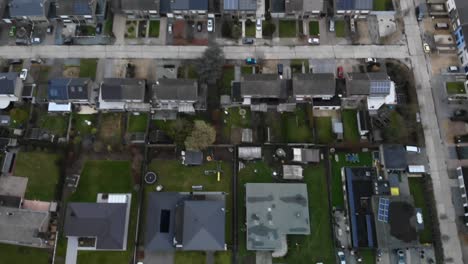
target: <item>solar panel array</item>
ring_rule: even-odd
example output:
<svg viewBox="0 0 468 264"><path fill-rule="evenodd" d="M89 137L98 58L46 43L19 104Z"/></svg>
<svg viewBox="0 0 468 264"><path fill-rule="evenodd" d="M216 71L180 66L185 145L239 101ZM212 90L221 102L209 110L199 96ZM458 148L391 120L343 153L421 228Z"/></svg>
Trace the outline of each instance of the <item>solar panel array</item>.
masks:
<svg viewBox="0 0 468 264"><path fill-rule="evenodd" d="M370 81L370 94L388 94L390 91L391 82L389 81Z"/></svg>
<svg viewBox="0 0 468 264"><path fill-rule="evenodd" d="M75 1L73 4L73 9L76 14L81 15L86 15L90 12L89 3L88 5L87 1Z"/></svg>
<svg viewBox="0 0 468 264"><path fill-rule="evenodd" d="M378 213L378 221L388 223L389 199L387 198L379 198Z"/></svg>

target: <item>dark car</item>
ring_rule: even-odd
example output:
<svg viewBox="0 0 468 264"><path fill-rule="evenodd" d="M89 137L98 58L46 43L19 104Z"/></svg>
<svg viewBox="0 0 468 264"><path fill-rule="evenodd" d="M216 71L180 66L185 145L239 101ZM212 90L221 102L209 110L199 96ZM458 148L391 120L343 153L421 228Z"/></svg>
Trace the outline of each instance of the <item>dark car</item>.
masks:
<svg viewBox="0 0 468 264"><path fill-rule="evenodd" d="M46 32L49 34L52 34L54 29L54 26L53 25L49 25L47 28Z"/></svg>
<svg viewBox="0 0 468 264"><path fill-rule="evenodd" d="M344 73L342 65L341 67L340 65L337 69L337 76L339 79L343 79L344 77Z"/></svg>
<svg viewBox="0 0 468 264"><path fill-rule="evenodd" d="M197 31L200 32L202 31L202 24L203 23L199 22L197 24Z"/></svg>
<svg viewBox="0 0 468 264"><path fill-rule="evenodd" d="M459 121L468 122L468 115L466 110L462 109L456 109L453 113L453 114L450 118L451 121Z"/></svg>
<svg viewBox="0 0 468 264"><path fill-rule="evenodd" d="M250 45L254 43L254 39L252 38L244 38L243 40L243 44L247 44Z"/></svg>
<svg viewBox="0 0 468 264"><path fill-rule="evenodd" d="M283 64L278 64L277 67L278 74L281 75L283 74Z"/></svg>

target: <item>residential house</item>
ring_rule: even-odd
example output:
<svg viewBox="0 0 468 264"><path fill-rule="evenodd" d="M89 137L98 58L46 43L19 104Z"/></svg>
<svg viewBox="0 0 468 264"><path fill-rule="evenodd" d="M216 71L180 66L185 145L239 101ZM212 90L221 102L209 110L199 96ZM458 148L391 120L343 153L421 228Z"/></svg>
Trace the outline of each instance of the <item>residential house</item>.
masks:
<svg viewBox="0 0 468 264"><path fill-rule="evenodd" d="M90 78L58 78L49 80L48 93L49 111L70 112L72 104L83 105L91 105L91 95L93 83Z"/></svg>
<svg viewBox="0 0 468 264"><path fill-rule="evenodd" d="M185 113L194 114L197 106L196 103L199 98L197 80L189 79L159 79L152 87L153 96L152 103L152 111L156 111L155 118L158 119L167 119L171 116L175 118L178 113Z"/></svg>
<svg viewBox="0 0 468 264"><path fill-rule="evenodd" d="M147 210L152 213L146 213L145 252L169 252L178 250L187 251L222 251L226 250L225 236L226 213L225 204L225 193L213 192L192 192L188 193L168 192L153 192L148 194L148 205Z"/></svg>
<svg viewBox="0 0 468 264"><path fill-rule="evenodd" d="M287 235L310 235L311 229L309 215L309 205L308 200L307 185L302 183L248 183L245 185L246 191L245 195L246 207L246 215L245 219L246 229L246 244L247 250L264 251L273 251L273 257L281 257L287 254L287 246L285 246L287 239Z"/></svg>
<svg viewBox="0 0 468 264"><path fill-rule="evenodd" d="M72 202L68 203L65 216L64 233L68 240L68 246L72 246L78 250L123 251L127 249L127 243L129 220L131 201L131 194L98 194L97 203ZM67 255L67 264L71 258L76 258L76 254Z"/></svg>
<svg viewBox="0 0 468 264"><path fill-rule="evenodd" d="M369 14L373 9L373 0L334 0L335 2L335 14L342 17L345 16L365 16Z"/></svg>
<svg viewBox="0 0 468 264"><path fill-rule="evenodd" d="M460 194L462 205L464 209L463 221L464 221L465 226L468 226L468 206L467 189L466 185L468 182L468 167L457 167L456 171L457 173L458 181L460 190Z"/></svg>
<svg viewBox="0 0 468 264"><path fill-rule="evenodd" d="M48 18L50 7L50 0L11 0L8 6L9 10L10 17L6 20L4 19L5 22L10 19L16 21L26 21L32 23L48 23Z"/></svg>
<svg viewBox="0 0 468 264"><path fill-rule="evenodd" d="M19 101L21 97L22 93L23 85L23 81L19 78L19 74L16 72L9 72L5 73L0 73L0 109L4 109L8 107L10 103Z"/></svg>
<svg viewBox="0 0 468 264"><path fill-rule="evenodd" d="M314 109L328 110L339 109L341 106L341 95L338 91L337 86L337 81L333 73L309 73L305 74L293 74L292 81L293 95L297 103L306 102L312 102Z"/></svg>
<svg viewBox="0 0 468 264"><path fill-rule="evenodd" d="M382 166L385 171L403 171L407 169L408 164L406 151L403 145L391 144L386 144L384 145L380 145L379 148Z"/></svg>
<svg viewBox="0 0 468 264"><path fill-rule="evenodd" d="M367 73L348 73L346 81L346 96L344 99L346 105L353 105L357 108L362 101L366 101L368 111L371 115L376 113L383 105L395 105L397 102L395 87L395 83L391 81L389 77L386 73L380 72L376 73L371 72Z"/></svg>
<svg viewBox="0 0 468 264"><path fill-rule="evenodd" d="M65 23L73 23L79 25L95 25L98 20L97 15L104 12L105 15L106 4L106 0L57 0L55 3L56 16L61 21Z"/></svg>
<svg viewBox="0 0 468 264"><path fill-rule="evenodd" d="M160 11L161 15L165 15L170 18L182 19L187 18L200 17L205 17L208 12L208 0L199 0L195 1L187 0L160 0Z"/></svg>
<svg viewBox="0 0 468 264"><path fill-rule="evenodd" d="M270 0L270 5L272 16L277 17L282 17L298 19L303 19L311 17L319 17L324 11L324 0Z"/></svg>
<svg viewBox="0 0 468 264"><path fill-rule="evenodd" d="M155 19L159 18L160 6L160 0L134 0L130 1L126 0L120 0L120 8L122 12L126 15L127 19L133 19L131 20L142 19Z"/></svg>
<svg viewBox="0 0 468 264"><path fill-rule="evenodd" d="M451 19L453 33L455 37L458 53L458 58L466 73L468 73L468 48L466 38L468 39L468 1L464 0L447 0L446 4L449 15Z"/></svg>
<svg viewBox="0 0 468 264"><path fill-rule="evenodd" d="M251 18L251 19L255 18L257 10L257 0L224 0L223 3L223 13L226 14L239 17L247 18Z"/></svg>
<svg viewBox="0 0 468 264"><path fill-rule="evenodd" d="M17 206L13 207L2 206L0 208L0 243L5 243L9 244L33 247L38 247L42 248L47 247L47 242L46 235L49 225L50 213L47 211L37 211L28 209L18 208Z"/></svg>
<svg viewBox="0 0 468 264"><path fill-rule="evenodd" d="M105 111L123 111L148 112L150 109L150 105L145 102L146 81L142 79L116 78L105 78L101 84L99 98L98 109Z"/></svg>
<svg viewBox="0 0 468 264"><path fill-rule="evenodd" d="M291 81L282 79L276 74L255 74L251 75L242 75L240 83L234 83L232 89L232 96L234 101L239 102L243 105L250 106L251 110L265 112L269 109L276 109L281 112L286 111L294 111L295 107L295 102L288 102L290 90Z"/></svg>

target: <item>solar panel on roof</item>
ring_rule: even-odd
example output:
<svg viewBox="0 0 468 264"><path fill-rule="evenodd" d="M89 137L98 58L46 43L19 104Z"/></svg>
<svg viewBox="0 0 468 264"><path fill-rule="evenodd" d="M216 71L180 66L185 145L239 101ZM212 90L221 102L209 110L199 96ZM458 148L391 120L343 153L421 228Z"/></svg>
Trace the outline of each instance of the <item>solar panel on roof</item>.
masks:
<svg viewBox="0 0 468 264"><path fill-rule="evenodd" d="M373 94L388 94L390 90L391 82L389 81L371 81L370 84L370 93Z"/></svg>
<svg viewBox="0 0 468 264"><path fill-rule="evenodd" d="M78 14L87 14L89 10L89 9L88 5L86 1L77 1L73 3L73 10Z"/></svg>
<svg viewBox="0 0 468 264"><path fill-rule="evenodd" d="M388 215L389 203L389 199L387 198L379 198L378 211L378 221L388 223L388 219L389 213Z"/></svg>

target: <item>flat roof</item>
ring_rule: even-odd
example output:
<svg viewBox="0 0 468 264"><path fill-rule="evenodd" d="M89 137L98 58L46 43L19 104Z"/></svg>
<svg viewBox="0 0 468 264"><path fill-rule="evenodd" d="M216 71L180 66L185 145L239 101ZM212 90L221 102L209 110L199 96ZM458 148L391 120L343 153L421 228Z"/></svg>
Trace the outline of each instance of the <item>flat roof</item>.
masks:
<svg viewBox="0 0 468 264"><path fill-rule="evenodd" d="M307 185L302 183L248 183L245 185L246 191L246 202L247 250L274 250L281 247L281 237L288 234L303 235L307 235L311 233Z"/></svg>
<svg viewBox="0 0 468 264"><path fill-rule="evenodd" d="M0 206L0 241L7 243L16 244L27 245L39 247L43 247L43 240L39 237L39 233L47 231L49 216L49 212L38 211Z"/></svg>

